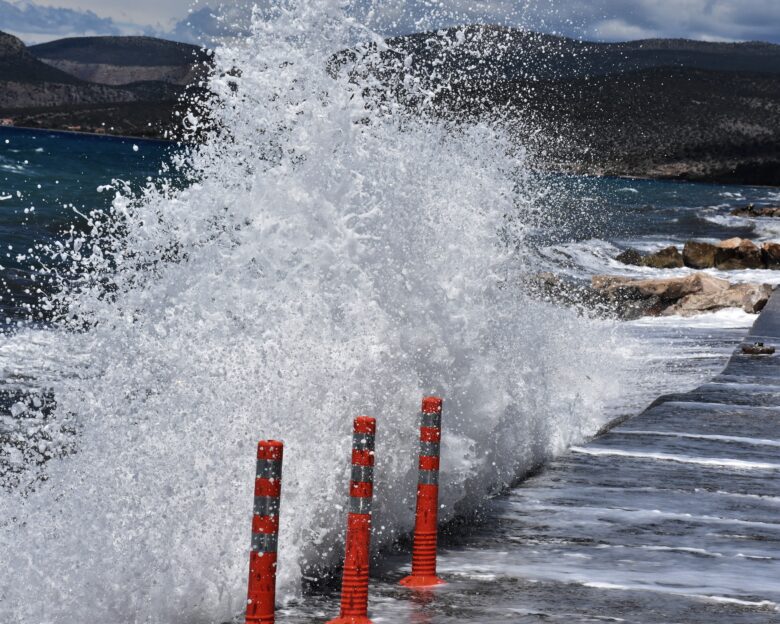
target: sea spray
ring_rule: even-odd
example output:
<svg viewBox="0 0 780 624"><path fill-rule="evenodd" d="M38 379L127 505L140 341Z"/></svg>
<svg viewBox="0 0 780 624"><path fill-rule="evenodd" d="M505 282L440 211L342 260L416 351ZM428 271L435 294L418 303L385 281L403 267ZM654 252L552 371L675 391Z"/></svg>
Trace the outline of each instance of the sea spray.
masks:
<svg viewBox="0 0 780 624"><path fill-rule="evenodd" d="M613 327L525 298L518 284L528 262L524 249L524 212L544 190L528 169L523 152L500 129L479 123L453 125L424 114L425 92L414 111L377 95L376 73L355 66L333 71L333 57L362 39L373 64L381 41L342 15L339 1L286 2L284 9L255 19L250 36L217 50L208 121L192 115L186 123L205 140L177 164L188 183L181 189L160 181L136 197L119 187L111 213L90 215L90 233L72 235L56 253L72 274L49 306L61 312L60 322L37 342L61 370L44 381L57 402L48 427L67 422L70 433L58 435L68 452L44 464L45 481L0 493L0 616L12 622L218 622L243 611L256 440L274 437L286 442L280 537L280 597L297 596L302 574L320 575L340 560L352 417L363 413L378 417L375 546L380 549L411 528L413 520L417 413L423 393L446 397L446 434L442 447L442 519L472 511L491 493L599 427L603 405L621 393L623 357L632 347L616 339Z"/></svg>

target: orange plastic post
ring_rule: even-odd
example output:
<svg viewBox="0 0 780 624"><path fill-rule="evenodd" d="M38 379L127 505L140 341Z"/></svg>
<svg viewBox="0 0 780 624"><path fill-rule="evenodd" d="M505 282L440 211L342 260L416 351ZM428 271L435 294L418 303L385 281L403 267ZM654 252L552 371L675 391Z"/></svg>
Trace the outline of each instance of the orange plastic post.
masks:
<svg viewBox="0 0 780 624"><path fill-rule="evenodd" d="M402 585L412 588L432 587L446 583L436 575L438 516L438 484L440 453L442 399L437 397L425 397L422 402L418 488L412 564L412 574L399 581Z"/></svg>
<svg viewBox="0 0 780 624"><path fill-rule="evenodd" d="M251 545L246 616L245 624L275 624L275 595L277 560L277 551L283 446L282 442L271 440L258 442Z"/></svg>
<svg viewBox="0 0 780 624"><path fill-rule="evenodd" d="M354 420L351 475L350 486L350 511L348 517L345 557L342 585L340 616L327 624L372 624L367 614L371 523L371 510L373 491L373 479L376 418L361 416Z"/></svg>

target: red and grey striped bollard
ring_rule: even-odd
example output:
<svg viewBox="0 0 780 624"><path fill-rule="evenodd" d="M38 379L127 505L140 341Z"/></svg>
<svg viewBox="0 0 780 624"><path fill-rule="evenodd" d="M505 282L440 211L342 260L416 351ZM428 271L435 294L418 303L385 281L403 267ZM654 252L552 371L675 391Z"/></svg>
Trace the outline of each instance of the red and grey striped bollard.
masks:
<svg viewBox="0 0 780 624"><path fill-rule="evenodd" d="M275 616L275 595L277 560L277 549L283 451L283 442L268 440L258 443L250 560L246 617L246 624L274 624Z"/></svg>
<svg viewBox="0 0 780 624"><path fill-rule="evenodd" d="M436 575L438 517L438 486L440 454L442 399L437 397L425 397L422 402L420 434L420 449L416 515L412 565L412 574L399 581L403 585L413 588L422 588L436 586L445 582Z"/></svg>
<svg viewBox="0 0 780 624"><path fill-rule="evenodd" d="M345 558L342 586L340 616L327 624L372 624L367 614L368 596L371 521L371 510L373 491L374 450L375 446L376 418L361 416L354 419L350 495L350 511L348 517Z"/></svg>

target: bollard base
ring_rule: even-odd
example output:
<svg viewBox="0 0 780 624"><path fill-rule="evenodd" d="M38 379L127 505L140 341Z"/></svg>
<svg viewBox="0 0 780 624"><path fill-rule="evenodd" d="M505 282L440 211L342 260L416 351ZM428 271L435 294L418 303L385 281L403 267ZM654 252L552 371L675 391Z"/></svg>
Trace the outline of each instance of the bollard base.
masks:
<svg viewBox="0 0 780 624"><path fill-rule="evenodd" d="M341 616L326 623L328 624L372 624L371 620L366 616Z"/></svg>
<svg viewBox="0 0 780 624"><path fill-rule="evenodd" d="M400 584L406 587L413 588L429 588L443 585L447 582L435 575L427 576L421 576L409 575L401 580Z"/></svg>

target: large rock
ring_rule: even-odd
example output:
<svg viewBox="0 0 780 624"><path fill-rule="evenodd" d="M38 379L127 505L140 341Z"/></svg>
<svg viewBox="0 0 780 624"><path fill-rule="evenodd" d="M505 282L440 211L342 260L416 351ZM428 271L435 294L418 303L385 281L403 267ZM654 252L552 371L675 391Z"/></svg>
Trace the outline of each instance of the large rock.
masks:
<svg viewBox="0 0 780 624"><path fill-rule="evenodd" d="M758 313L766 306L773 291L773 287L767 284L739 284L733 288L738 291L741 290L743 294L742 299L742 306L744 311L750 313Z"/></svg>
<svg viewBox="0 0 780 624"><path fill-rule="evenodd" d="M626 277L602 275L592 277L592 288L608 301L622 302L627 301L642 301L645 305L635 306L645 314L686 315L732 307L739 307L750 313L758 312L767 302L772 290L769 285L745 284L732 284L728 281L714 277L704 273L695 273L688 276L662 279L635 279Z"/></svg>
<svg viewBox="0 0 780 624"><path fill-rule="evenodd" d="M608 295L597 291L577 281L564 279L552 273L547 272L529 276L524 279L524 285L530 294L544 301L568 306L585 315L595 314L611 318L634 319L649 315L658 315L665 307L658 298L651 298L632 296L625 296L619 293Z"/></svg>
<svg viewBox="0 0 780 624"><path fill-rule="evenodd" d="M619 293L636 298L658 297L663 300L674 301L691 294L698 293L716 293L726 289L731 285L728 281L702 273L695 273L684 277L649 279L638 279L626 277L602 275L592 276L592 287L596 290L608 294Z"/></svg>
<svg viewBox="0 0 780 624"><path fill-rule="evenodd" d="M642 254L634 248L630 248L625 250L616 256L615 260L624 264L638 266L642 265L643 258Z"/></svg>
<svg viewBox="0 0 780 624"><path fill-rule="evenodd" d="M662 269L679 268L684 267L683 257L676 246L669 246L655 253L645 256L642 260L642 265L649 267Z"/></svg>
<svg viewBox="0 0 780 624"><path fill-rule="evenodd" d="M731 270L764 268L761 251L753 242L746 239L735 238L719 242L715 255L715 267L721 270Z"/></svg>
<svg viewBox="0 0 780 624"><path fill-rule="evenodd" d="M780 217L780 207L776 206L769 206L757 207L752 204L747 205L749 206L737 208L731 211L731 214L735 216L756 218L757 217Z"/></svg>
<svg viewBox="0 0 780 624"><path fill-rule="evenodd" d="M763 244L761 250L763 262L767 268L776 270L780 268L780 244L773 242L768 242Z"/></svg>
<svg viewBox="0 0 780 624"><path fill-rule="evenodd" d="M685 296L675 304L666 308L661 314L665 316L672 315L690 316L697 313L715 311L729 307L739 307L749 313L758 313L766 304L772 292L772 288L764 284L735 284L726 289L716 293L696 293Z"/></svg>
<svg viewBox="0 0 780 624"><path fill-rule="evenodd" d="M669 246L657 252L644 256L637 250L630 248L625 250L615 257L616 260L626 265L644 266L661 269L680 268L684 266L683 257L677 247L673 246Z"/></svg>
<svg viewBox="0 0 780 624"><path fill-rule="evenodd" d="M683 259L685 266L697 269L702 269L713 268L715 265L715 256L718 248L715 244L699 241L690 240L685 243L683 251Z"/></svg>

